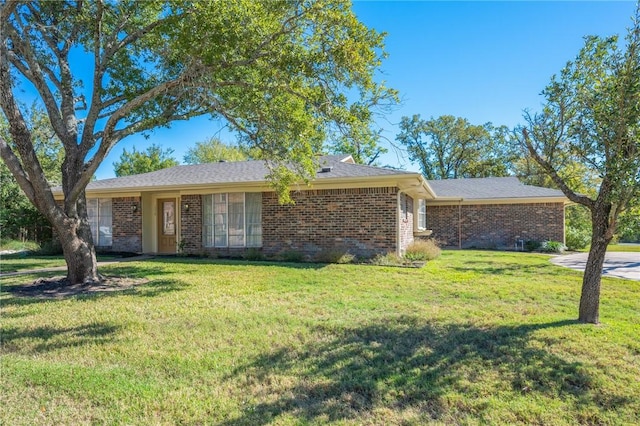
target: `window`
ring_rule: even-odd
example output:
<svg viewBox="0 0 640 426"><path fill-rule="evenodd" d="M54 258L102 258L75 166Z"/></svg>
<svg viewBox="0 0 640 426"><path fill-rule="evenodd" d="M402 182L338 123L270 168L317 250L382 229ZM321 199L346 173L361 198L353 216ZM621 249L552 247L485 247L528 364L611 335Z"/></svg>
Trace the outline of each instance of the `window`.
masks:
<svg viewBox="0 0 640 426"><path fill-rule="evenodd" d="M262 228L261 219L262 197L262 193L245 193L245 210L247 237L247 247L262 247Z"/></svg>
<svg viewBox="0 0 640 426"><path fill-rule="evenodd" d="M203 243L205 247L260 247L262 243L261 208L262 204L262 193L224 193L203 196Z"/></svg>
<svg viewBox="0 0 640 426"><path fill-rule="evenodd" d="M418 229L422 230L426 229L427 226L426 221L426 203L425 199L419 199L418 202L417 225Z"/></svg>
<svg viewBox="0 0 640 426"><path fill-rule="evenodd" d="M112 246L112 200L109 198L94 198L92 199L87 199L87 210L88 218L95 246L104 247Z"/></svg>

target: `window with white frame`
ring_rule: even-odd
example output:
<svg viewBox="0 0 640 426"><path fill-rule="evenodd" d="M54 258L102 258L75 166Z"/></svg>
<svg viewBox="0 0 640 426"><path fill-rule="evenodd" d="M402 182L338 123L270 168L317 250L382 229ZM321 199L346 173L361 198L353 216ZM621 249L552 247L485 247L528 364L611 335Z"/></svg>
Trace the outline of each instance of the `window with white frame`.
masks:
<svg viewBox="0 0 640 426"><path fill-rule="evenodd" d="M418 202L417 223L417 227L421 230L425 230L427 226L426 221L426 200L424 199L419 199Z"/></svg>
<svg viewBox="0 0 640 426"><path fill-rule="evenodd" d="M92 198L87 200L87 210L88 218L92 233L94 244L99 247L105 247L112 246L112 202L111 198Z"/></svg>
<svg viewBox="0 0 640 426"><path fill-rule="evenodd" d="M262 232L261 217L262 193L222 193L203 196L203 243L205 247L262 247Z"/></svg>

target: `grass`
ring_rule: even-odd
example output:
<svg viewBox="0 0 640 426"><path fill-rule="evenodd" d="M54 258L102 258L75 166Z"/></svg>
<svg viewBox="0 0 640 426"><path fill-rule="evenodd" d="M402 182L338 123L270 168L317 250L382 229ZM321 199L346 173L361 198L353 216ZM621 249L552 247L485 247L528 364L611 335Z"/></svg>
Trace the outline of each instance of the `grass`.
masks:
<svg viewBox="0 0 640 426"><path fill-rule="evenodd" d="M10 254L0 255L0 273L18 272L41 269L60 267L66 266L65 259L61 256L36 255L24 252ZM108 261L116 259L117 256L106 254L101 254L97 256L97 261Z"/></svg>
<svg viewBox="0 0 640 426"><path fill-rule="evenodd" d="M640 244L612 244L608 246L607 251L610 252L636 252L640 253Z"/></svg>
<svg viewBox="0 0 640 426"><path fill-rule="evenodd" d="M36 276L3 278L1 298L2 320L0 424L213 424L217 425L312 424L640 424L640 341L638 282L604 278L602 286L601 326L576 324L581 273L551 265L545 255L475 251L445 251L440 258L419 269L348 265L280 264L169 258L104 266L101 273L150 278L150 283L130 291L58 300L15 298L9 291Z"/></svg>
<svg viewBox="0 0 640 426"><path fill-rule="evenodd" d="M27 253L13 253L15 254L1 255L0 258L0 272L5 273L57 267L66 265L63 257L59 256L49 256L31 255Z"/></svg>
<svg viewBox="0 0 640 426"><path fill-rule="evenodd" d="M41 248L38 243L31 241L10 240L0 239L0 251L24 251L22 250L35 251Z"/></svg>

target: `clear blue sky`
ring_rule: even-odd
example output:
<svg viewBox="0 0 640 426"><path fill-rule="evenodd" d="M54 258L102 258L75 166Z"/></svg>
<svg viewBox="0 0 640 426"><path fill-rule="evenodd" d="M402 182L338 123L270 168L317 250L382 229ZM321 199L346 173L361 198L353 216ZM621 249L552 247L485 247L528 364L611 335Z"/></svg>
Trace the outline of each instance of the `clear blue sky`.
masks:
<svg viewBox="0 0 640 426"><path fill-rule="evenodd" d="M624 35L635 9L635 2L433 2L355 1L354 12L368 26L387 33L386 50L389 56L383 64L381 77L389 86L399 90L403 102L386 119L379 121L385 136L393 142L398 131L397 124L402 116L420 114L423 118L451 115L467 118L473 124L491 123L513 127L522 121L522 110L538 111L542 101L540 94L552 75L558 73L567 62L575 57L583 44L583 36L591 34L605 36L616 34ZM177 123L170 129L156 130L148 140L141 136L129 137L115 147L97 171L98 179L113 177L113 162L118 160L123 148L134 146L140 151L152 143L174 148L176 157L181 161L186 149L218 133L221 124L203 117L187 122ZM380 162L413 170L419 170L387 145L391 150ZM219 134L225 141L233 142L232 136L225 132Z"/></svg>

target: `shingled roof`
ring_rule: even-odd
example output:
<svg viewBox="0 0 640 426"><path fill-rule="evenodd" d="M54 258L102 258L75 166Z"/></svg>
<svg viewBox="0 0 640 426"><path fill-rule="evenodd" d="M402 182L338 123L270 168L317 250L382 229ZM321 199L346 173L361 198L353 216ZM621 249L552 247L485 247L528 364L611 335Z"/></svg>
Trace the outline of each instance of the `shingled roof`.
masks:
<svg viewBox="0 0 640 426"><path fill-rule="evenodd" d="M514 177L491 177L487 178L468 178L462 179L428 180L429 185L435 192L436 198L445 197L450 198L457 197L466 200L512 199L541 198L565 198L564 194L558 190L534 186L526 185L520 182L518 178Z"/></svg>
<svg viewBox="0 0 640 426"><path fill-rule="evenodd" d="M194 186L212 184L249 183L264 184L269 171L264 161L239 161L237 162L223 162L192 165L182 165L147 173L100 180L91 182L87 187L87 191L108 191L146 189L150 188L157 189ZM319 158L319 163L321 167L316 175L316 180L335 179L388 177L402 175L418 175L417 173L356 164L350 155L327 155Z"/></svg>
<svg viewBox="0 0 640 426"><path fill-rule="evenodd" d="M378 167L355 164L352 157L348 155L327 155L319 158L319 168L315 177L316 182L337 185L362 181L363 185L372 180L389 178L395 181L394 185L401 181L417 179L416 183L411 183L408 192L415 191L416 186L424 188L411 196L434 198L433 202L442 201L486 202L492 200L519 200L523 201L546 198L567 199L561 191L522 184L516 177L469 178L425 181L419 173ZM264 185L270 170L263 161L239 161L211 163L192 165L182 165L147 173L94 181L87 186L87 191L95 194L119 192L148 191L156 191L228 185ZM53 188L54 193L61 195L61 188Z"/></svg>

